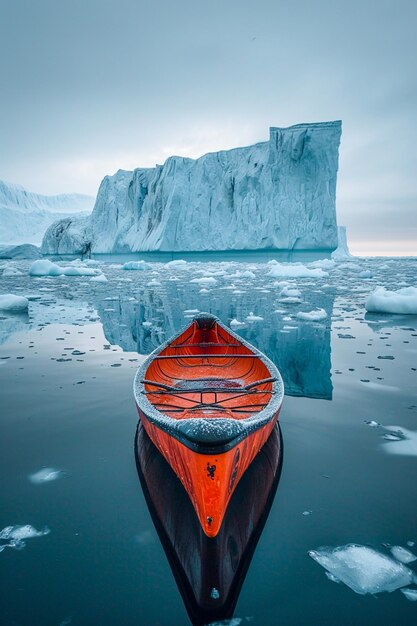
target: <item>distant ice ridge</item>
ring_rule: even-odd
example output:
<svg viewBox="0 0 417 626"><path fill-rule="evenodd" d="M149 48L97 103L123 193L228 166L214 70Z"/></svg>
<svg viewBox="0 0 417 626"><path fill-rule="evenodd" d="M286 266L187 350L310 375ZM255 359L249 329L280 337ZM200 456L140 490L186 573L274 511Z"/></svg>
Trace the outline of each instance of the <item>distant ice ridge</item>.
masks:
<svg viewBox="0 0 417 626"><path fill-rule="evenodd" d="M90 246L94 253L122 253L132 251L185 251L267 249L335 249L338 243L335 204L338 151L341 133L341 121L301 124L286 128L271 128L269 141L247 147L207 154L197 159L172 156L162 165L130 171L120 170L102 181L92 215L84 221L72 217L51 226L45 234L42 246L43 254L79 253Z"/></svg>
<svg viewBox="0 0 417 626"><path fill-rule="evenodd" d="M91 212L94 202L94 197L78 194L64 194L52 196L47 196L26 191L23 187L5 182L0 180L0 244L20 244L25 243L40 244L46 230L53 222L73 213Z"/></svg>

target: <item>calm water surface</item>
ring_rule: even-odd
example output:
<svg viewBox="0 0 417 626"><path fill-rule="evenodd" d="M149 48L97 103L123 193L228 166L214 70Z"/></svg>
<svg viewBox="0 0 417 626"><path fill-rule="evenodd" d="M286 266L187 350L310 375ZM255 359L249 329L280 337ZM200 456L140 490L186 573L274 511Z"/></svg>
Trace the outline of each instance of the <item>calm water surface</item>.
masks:
<svg viewBox="0 0 417 626"><path fill-rule="evenodd" d="M190 320L195 310L214 312L227 324L234 318L246 324L237 331L273 359L283 373L286 395L280 419L284 451L280 478L262 534L243 566L244 579L234 612L236 623L265 626L417 624L417 603L409 602L400 591L360 596L345 585L329 581L324 569L308 556L308 550L357 542L389 555L388 544L417 549L417 316L365 315L364 298L377 284L392 288L416 284L416 259L368 259L335 265L321 278L272 279L266 260L239 256L237 260L191 259L182 269L154 260L146 271L122 271L119 258L99 260L108 283L92 283L89 277L29 278L30 261L11 262L23 275L0 278L0 292L30 296L29 315L0 315L1 527L30 524L38 530L49 528L49 534L27 539L21 549L7 547L0 554L1 590L0 624L28 626L101 625L185 626L191 623L172 564L153 523L138 474L135 441L137 418L132 391L133 376L144 356ZM175 485L165 495L167 529L178 538L189 528L189 543L194 542L192 514L180 495L171 498ZM152 479L154 501L172 479L157 459ZM328 316L320 322L301 321L296 313L322 307ZM45 467L60 471L53 480L35 483L29 478ZM241 523L242 535L249 531L244 506L236 503L234 529ZM285 295L283 280L302 293L297 297ZM245 490L265 474L260 468L258 478L248 477ZM250 312L264 319L252 322L245 321ZM190 282L203 276L215 279L209 283ZM373 277L365 280L358 275L367 268ZM203 557L196 547L195 562ZM181 529L181 515L188 517Z"/></svg>

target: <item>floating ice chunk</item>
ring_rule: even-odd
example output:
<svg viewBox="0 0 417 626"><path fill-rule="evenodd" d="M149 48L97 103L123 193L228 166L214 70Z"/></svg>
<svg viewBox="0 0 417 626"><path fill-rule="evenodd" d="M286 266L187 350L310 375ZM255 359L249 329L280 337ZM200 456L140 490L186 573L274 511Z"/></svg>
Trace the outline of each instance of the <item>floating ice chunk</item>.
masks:
<svg viewBox="0 0 417 626"><path fill-rule="evenodd" d="M183 313L188 315L195 314L199 313L199 309L186 309L188 310L184 310Z"/></svg>
<svg viewBox="0 0 417 626"><path fill-rule="evenodd" d="M215 278L211 276L210 277L204 276L200 278L195 278L190 281L191 283L195 283L203 285L215 285L217 282Z"/></svg>
<svg viewBox="0 0 417 626"><path fill-rule="evenodd" d="M235 318L230 321L230 325L232 328L236 328L240 327L245 326L245 323L239 321Z"/></svg>
<svg viewBox="0 0 417 626"><path fill-rule="evenodd" d="M385 451L392 454L408 456L417 456L417 431L413 431L397 426L387 426L386 429L390 431L394 431L394 433L388 433L391 437L386 444L383 445Z"/></svg>
<svg viewBox="0 0 417 626"><path fill-rule="evenodd" d="M286 285L283 288L280 295L283 297L297 298L298 299L301 295L301 291L297 288Z"/></svg>
<svg viewBox="0 0 417 626"><path fill-rule="evenodd" d="M26 544L24 540L31 538L40 537L49 534L50 530L46 526L43 530L37 531L32 525L25 525L21 526L18 525L14 526L9 526L0 531L0 552L1 552L8 547L19 550L24 548Z"/></svg>
<svg viewBox="0 0 417 626"><path fill-rule="evenodd" d="M23 275L23 273L15 267L11 266L6 266L4 270L3 269L2 277L11 277Z"/></svg>
<svg viewBox="0 0 417 626"><path fill-rule="evenodd" d="M300 263L294 264L282 264L275 262L277 263L272 265L270 270L267 275L275 278L282 277L312 277L319 278L328 276L328 273L324 271L320 268L315 268L311 269Z"/></svg>
<svg viewBox="0 0 417 626"><path fill-rule="evenodd" d="M123 270L145 270L152 269L152 266L148 263L142 260L138 261L132 261L124 263L122 267Z"/></svg>
<svg viewBox="0 0 417 626"><path fill-rule="evenodd" d="M382 287L378 287L374 292L369 295L365 303L365 309L369 312L404 314L408 314L417 315L417 288L411 287L402 288L397 291L389 291Z"/></svg>
<svg viewBox="0 0 417 626"><path fill-rule="evenodd" d="M310 551L309 555L330 573L358 594L374 594L384 592L391 592L412 582L414 575L412 571L404 565L385 555L371 548L355 544L350 544L334 548L325 547Z"/></svg>
<svg viewBox="0 0 417 626"><path fill-rule="evenodd" d="M17 313L24 312L28 310L29 300L22 296L18 296L11 294L0 295L0 311L6 311L12 313Z"/></svg>
<svg viewBox="0 0 417 626"><path fill-rule="evenodd" d="M309 263L309 267L314 268L320 268L325 270L328 269L333 269L336 265L335 261L332 259L322 259Z"/></svg>
<svg viewBox="0 0 417 626"><path fill-rule="evenodd" d="M34 276L58 276L62 274L61 268L56 264L46 259L42 259L34 262L31 266L29 270L29 275Z"/></svg>
<svg viewBox="0 0 417 626"><path fill-rule="evenodd" d="M297 318L308 321L318 321L323 320L327 318L327 314L325 310L321 308L319 308L319 309L308 312L298 312L297 314Z"/></svg>
<svg viewBox="0 0 417 626"><path fill-rule="evenodd" d="M416 556L410 551L406 549L401 546L391 546L390 550L395 559L403 563L407 564L417 560L417 556Z"/></svg>
<svg viewBox="0 0 417 626"><path fill-rule="evenodd" d="M205 288L203 288L199 290L200 295L201 294L205 294L210 293L210 290Z"/></svg>
<svg viewBox="0 0 417 626"><path fill-rule="evenodd" d="M187 265L187 261L180 259L176 260L173 260L166 263L165 267L170 268L182 269L186 269Z"/></svg>
<svg viewBox="0 0 417 626"><path fill-rule="evenodd" d="M101 273L98 269L86 267L78 262L66 267L58 265L46 259L34 261L29 270L29 275L34 276L92 276Z"/></svg>
<svg viewBox="0 0 417 626"><path fill-rule="evenodd" d="M98 274L100 275L94 276L89 280L95 282L104 283L108 282L108 281L107 277L103 274Z"/></svg>
<svg viewBox="0 0 417 626"><path fill-rule="evenodd" d="M231 618L233 619L228 619L220 621L212 622L206 625L208 626L240 626L244 623L242 618ZM247 618L248 622L250 618Z"/></svg>
<svg viewBox="0 0 417 626"><path fill-rule="evenodd" d="M373 278L373 275L371 271L369 270L362 270L358 275L359 278L367 279L369 278Z"/></svg>
<svg viewBox="0 0 417 626"><path fill-rule="evenodd" d="M41 484L46 482L50 482L58 479L64 473L60 470L57 470L53 468L46 467L33 474L29 475L29 480L34 484Z"/></svg>
<svg viewBox="0 0 417 626"><path fill-rule="evenodd" d="M377 427L381 425L381 424L373 420L365 420L365 424L366 424L371 427Z"/></svg>
<svg viewBox="0 0 417 626"><path fill-rule="evenodd" d="M413 601L417 601L417 589L405 588L403 588L400 590L408 600Z"/></svg>
<svg viewBox="0 0 417 626"><path fill-rule="evenodd" d="M253 312L250 312L248 316L246 318L247 321L252 322L259 321L263 321L264 318L260 316L256 316Z"/></svg>
<svg viewBox="0 0 417 626"><path fill-rule="evenodd" d="M153 326L152 322L147 321L143 321L145 322L142 322L142 326L146 328L149 328Z"/></svg>

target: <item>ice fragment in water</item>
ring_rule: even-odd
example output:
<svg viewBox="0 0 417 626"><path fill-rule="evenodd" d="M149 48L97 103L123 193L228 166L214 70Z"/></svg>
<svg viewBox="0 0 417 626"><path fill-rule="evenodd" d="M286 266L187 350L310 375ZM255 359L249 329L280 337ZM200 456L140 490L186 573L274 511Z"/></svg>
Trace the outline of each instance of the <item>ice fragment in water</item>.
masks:
<svg viewBox="0 0 417 626"><path fill-rule="evenodd" d="M45 482L50 482L55 480L59 478L62 474L62 470L57 470L53 468L45 467L47 468L43 468L37 472L30 475L29 480L34 484L41 484Z"/></svg>
<svg viewBox="0 0 417 626"><path fill-rule="evenodd" d="M405 596L408 600L413 601L417 601L417 589L404 588L400 590Z"/></svg>
<svg viewBox="0 0 417 626"><path fill-rule="evenodd" d="M49 534L50 530L46 526L43 530L37 531L32 525L25 525L21 526L18 525L14 526L9 526L0 531L0 553L7 547L13 548L19 550L24 548L26 544L25 539L40 537Z"/></svg>
<svg viewBox="0 0 417 626"><path fill-rule="evenodd" d="M406 549L401 546L391 546L391 552L395 559L403 563L410 563L417 560L417 557L410 551Z"/></svg>
<svg viewBox="0 0 417 626"><path fill-rule="evenodd" d="M330 573L359 594L374 594L386 591L390 592L409 584L413 581L413 572L404 565L373 549L365 546L354 544L350 544L334 548L324 547L310 551L309 555Z"/></svg>

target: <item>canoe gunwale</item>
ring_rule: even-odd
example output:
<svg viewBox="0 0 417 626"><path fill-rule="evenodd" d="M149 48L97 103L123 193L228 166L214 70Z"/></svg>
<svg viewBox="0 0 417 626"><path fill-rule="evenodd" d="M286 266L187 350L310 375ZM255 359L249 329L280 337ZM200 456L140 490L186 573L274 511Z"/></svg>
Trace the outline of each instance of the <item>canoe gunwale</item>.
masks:
<svg viewBox="0 0 417 626"><path fill-rule="evenodd" d="M160 411L149 401L145 388L146 373L152 361L156 360L162 351L167 348L174 342L191 326L190 322L175 335L156 348L144 361L138 369L134 379L133 388L136 404L141 415L152 424L176 439L190 449L203 454L211 454L230 450L240 442L254 432L262 428L275 419L280 410L284 395L284 385L279 370L269 358L254 346L236 334L216 317L206 313L194 317L192 324L200 318L212 318L223 330L234 338L243 346L252 352L254 358L258 358L267 368L273 380L270 400L261 411L251 416L237 420L232 420L228 418L206 418L202 417L178 420ZM204 428L207 433L213 432L213 437L216 432L229 431L230 436L218 446L212 442L205 442L192 437L192 433L197 421L204 424ZM234 358L233 353L227 357ZM217 357L216 353L210 356Z"/></svg>

